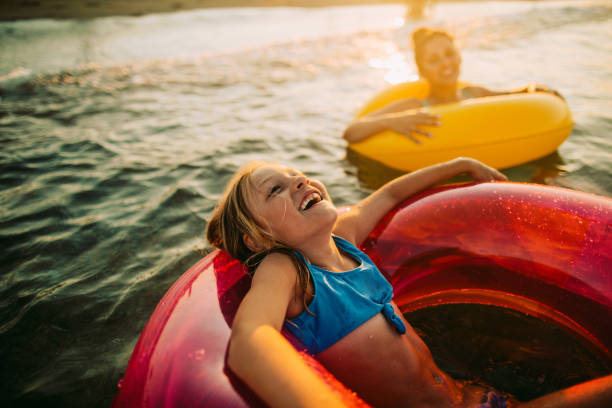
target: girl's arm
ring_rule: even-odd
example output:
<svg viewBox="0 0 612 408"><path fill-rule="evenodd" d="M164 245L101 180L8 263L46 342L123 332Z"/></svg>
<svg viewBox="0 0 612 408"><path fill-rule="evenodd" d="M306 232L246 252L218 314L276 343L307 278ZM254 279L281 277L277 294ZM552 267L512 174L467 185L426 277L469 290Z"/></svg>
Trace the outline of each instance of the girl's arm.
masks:
<svg viewBox="0 0 612 408"><path fill-rule="evenodd" d="M527 85L513 90L502 91L498 91L490 90L486 88L478 86L469 86L465 88L473 97L482 97L502 95L511 94L528 93L539 92L546 92L556 96L564 100L563 96L556 90L544 85L535 83L531 83Z"/></svg>
<svg viewBox="0 0 612 408"><path fill-rule="evenodd" d="M228 364L232 371L271 407L301 407L342 406L339 398L329 386L317 376L304 362L297 351L293 347L279 332L283 324L288 306L295 296L297 273L291 260L285 255L273 253L267 256L258 268L252 282L251 288L242 301L235 317L233 324L228 356Z"/></svg>
<svg viewBox="0 0 612 408"><path fill-rule="evenodd" d="M391 130L409 137L414 143L421 144L421 141L414 136L413 133L431 137L430 133L419 128L420 125L439 125L439 116L429 114L429 113L414 111L404 111L406 112L388 113L373 116L369 115L356 119L350 123L343 135L344 139L351 143L358 142L370 136L386 130Z"/></svg>
<svg viewBox="0 0 612 408"><path fill-rule="evenodd" d="M396 205L410 196L418 192L435 185L461 173L469 173L477 181L507 180L506 175L473 159L465 158L458 158L453 160L424 168L394 179L383 186L339 217L334 233L339 235L358 245L364 240L384 215Z"/></svg>
<svg viewBox="0 0 612 408"><path fill-rule="evenodd" d="M415 98L407 98L391 102L387 105L364 116L354 120L348 125L343 134L343 138L350 143L358 142L370 136L381 132L385 130L392 130L396 132L407 136L416 143L421 143L411 133L419 133L430 137L428 133L417 128L417 125L437 125L439 117L423 112L407 111L417 109L422 107L420 100Z"/></svg>

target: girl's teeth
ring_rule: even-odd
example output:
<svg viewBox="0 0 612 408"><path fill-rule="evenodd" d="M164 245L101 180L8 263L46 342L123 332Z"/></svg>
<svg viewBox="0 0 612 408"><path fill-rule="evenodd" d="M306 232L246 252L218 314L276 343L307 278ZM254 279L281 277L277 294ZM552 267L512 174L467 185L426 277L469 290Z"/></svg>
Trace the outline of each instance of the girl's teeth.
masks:
<svg viewBox="0 0 612 408"><path fill-rule="evenodd" d="M315 193L312 193L308 195L302 203L300 207L300 210L303 211L308 207L308 204L314 200L315 201L320 201L320 197L319 195Z"/></svg>

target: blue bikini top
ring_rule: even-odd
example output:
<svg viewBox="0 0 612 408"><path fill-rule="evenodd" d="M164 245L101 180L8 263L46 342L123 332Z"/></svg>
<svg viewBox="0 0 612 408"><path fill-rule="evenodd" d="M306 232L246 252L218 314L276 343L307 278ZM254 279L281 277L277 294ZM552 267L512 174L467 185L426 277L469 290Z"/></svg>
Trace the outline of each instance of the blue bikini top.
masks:
<svg viewBox="0 0 612 408"><path fill-rule="evenodd" d="M296 252L299 257L304 261L311 275L314 288L315 296L308 306L313 315L304 310L301 314L285 322L285 328L300 340L312 354L317 354L325 350L381 311L384 315L400 334L405 333L406 328L403 322L395 313L393 307L390 303L393 295L393 288L366 254L341 237L333 236L334 241L339 249L352 257L359 265L356 269L344 272L332 272L311 264L300 254Z"/></svg>

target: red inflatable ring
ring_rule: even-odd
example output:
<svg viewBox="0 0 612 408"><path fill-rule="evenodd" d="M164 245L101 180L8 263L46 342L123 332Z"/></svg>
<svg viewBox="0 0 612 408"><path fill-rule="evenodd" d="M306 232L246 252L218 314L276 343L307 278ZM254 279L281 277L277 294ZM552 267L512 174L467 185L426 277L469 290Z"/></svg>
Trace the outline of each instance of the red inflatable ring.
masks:
<svg viewBox="0 0 612 408"><path fill-rule="evenodd" d="M514 183L482 183L433 189L411 198L386 215L361 247L374 261L393 284L395 302L406 312L447 303L479 303L514 309L555 324L579 337L600 355L612 359L612 199L553 187ZM231 407L262 406L261 401L226 369L225 357L233 316L242 297L249 287L249 280L242 265L218 249L197 263L176 281L160 302L145 327L130 359L113 407L151 406L182 406ZM348 406L366 405L303 350L298 341L289 338L312 368L343 396Z"/></svg>

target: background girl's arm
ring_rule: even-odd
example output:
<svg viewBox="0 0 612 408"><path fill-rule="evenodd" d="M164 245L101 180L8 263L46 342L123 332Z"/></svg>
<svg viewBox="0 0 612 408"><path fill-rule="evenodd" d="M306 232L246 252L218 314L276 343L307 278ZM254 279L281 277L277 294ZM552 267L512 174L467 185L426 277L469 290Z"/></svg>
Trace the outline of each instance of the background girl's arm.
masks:
<svg viewBox="0 0 612 408"><path fill-rule="evenodd" d="M348 125L343 134L343 138L350 143L358 142L368 137L386 130L390 130L405 135L418 144L422 144L413 134L419 134L431 137L429 133L418 128L417 125L439 125L439 117L423 112L413 111L422 107L420 100L415 98L408 98L395 101L382 108L354 120ZM547 86L536 83L532 83L526 86L513 90L504 90L500 91L492 90L479 86L465 86L466 91L474 98L520 93L541 92L547 92L564 99L558 91Z"/></svg>
<svg viewBox="0 0 612 408"><path fill-rule="evenodd" d="M556 90L544 85L535 83L531 83L527 85L513 90L501 91L490 90L486 88L478 86L469 86L465 88L469 94L476 98L481 97L493 96L511 94L525 93L540 92L545 92L550 93L562 99L564 99L562 95Z"/></svg>
<svg viewBox="0 0 612 408"><path fill-rule="evenodd" d="M228 358L228 364L232 371L271 407L301 407L342 406L338 397L331 388L310 370L295 349L279 332L283 324L288 306L295 296L297 273L292 262L287 256L273 253L267 256L256 271L249 291L241 302L233 323Z"/></svg>
<svg viewBox="0 0 612 408"><path fill-rule="evenodd" d="M343 135L344 139L351 143L360 141L370 136L386 130L390 130L408 137L417 144L422 144L412 133L431 137L430 133L419 128L418 125L439 125L439 116L433 115L425 112L411 111L406 112L389 113L373 116L366 116L356 119L350 123Z"/></svg>
<svg viewBox="0 0 612 408"><path fill-rule="evenodd" d="M438 124L438 117L424 112L406 111L420 108L422 105L419 99L409 98L395 101L378 110L371 112L364 116L354 120L348 125L343 134L343 138L349 142L354 143L385 130L392 130L396 132L407 136L416 143L420 143L417 139L413 137L412 133L418 133L429 136L429 134L417 128L416 125L434 125Z"/></svg>
<svg viewBox="0 0 612 408"><path fill-rule="evenodd" d="M468 173L477 181L507 180L502 173L475 160L466 158L458 158L453 160L424 168L397 178L389 182L367 197L348 211L340 216L334 232L339 235L358 245L364 240L384 215L396 205L410 196L418 192L435 185L461 173Z"/></svg>

